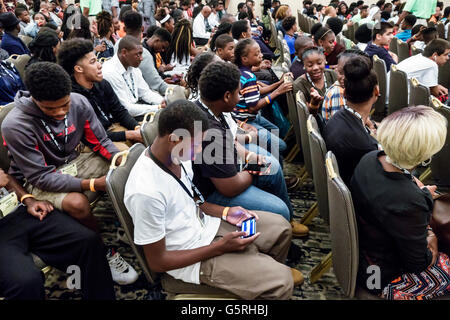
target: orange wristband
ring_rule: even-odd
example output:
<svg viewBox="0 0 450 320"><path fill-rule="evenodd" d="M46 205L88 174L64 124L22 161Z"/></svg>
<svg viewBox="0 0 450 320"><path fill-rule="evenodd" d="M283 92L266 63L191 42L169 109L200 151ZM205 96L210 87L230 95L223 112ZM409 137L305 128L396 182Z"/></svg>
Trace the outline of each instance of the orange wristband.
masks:
<svg viewBox="0 0 450 320"><path fill-rule="evenodd" d="M26 194L22 196L20 200L20 201L22 204L24 200L28 198L35 198L35 196L31 194Z"/></svg>
<svg viewBox="0 0 450 320"><path fill-rule="evenodd" d="M231 207L226 207L223 209L222 218L225 222L226 221L228 212L230 208Z"/></svg>
<svg viewBox="0 0 450 320"><path fill-rule="evenodd" d="M90 180L90 191L95 192L96 192L95 187L95 179L93 178L91 179Z"/></svg>

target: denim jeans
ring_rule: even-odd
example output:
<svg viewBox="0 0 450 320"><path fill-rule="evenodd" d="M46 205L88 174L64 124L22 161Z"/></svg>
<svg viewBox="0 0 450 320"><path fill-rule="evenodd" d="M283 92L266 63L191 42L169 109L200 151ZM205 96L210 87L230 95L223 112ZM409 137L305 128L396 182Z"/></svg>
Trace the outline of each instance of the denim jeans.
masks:
<svg viewBox="0 0 450 320"><path fill-rule="evenodd" d="M247 144L245 147L250 151L266 156L266 161L271 163L270 175L254 176L252 184L242 193L232 198L226 197L219 193L216 189L206 200L209 202L224 206L240 206L249 210L258 210L271 212L282 215L286 219L290 221L292 217L293 211L287 191L287 189L282 170L279 161L266 150L253 144Z"/></svg>
<svg viewBox="0 0 450 320"><path fill-rule="evenodd" d="M270 152L271 151L272 141L275 141L274 149L278 146L276 144L278 141L279 154L281 155L287 148L287 146L283 139L281 139L276 135L270 132L270 130L279 130L278 127L266 119L258 113L257 117L253 120L249 120L248 123L252 125L258 129L258 140L268 144L266 148L263 144L259 143L259 145Z"/></svg>

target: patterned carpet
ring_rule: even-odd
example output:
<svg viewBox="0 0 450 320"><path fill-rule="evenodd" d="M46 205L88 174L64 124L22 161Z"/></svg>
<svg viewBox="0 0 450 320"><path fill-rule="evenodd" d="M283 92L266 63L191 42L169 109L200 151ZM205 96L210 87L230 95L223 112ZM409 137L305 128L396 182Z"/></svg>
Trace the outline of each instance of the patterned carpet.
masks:
<svg viewBox="0 0 450 320"><path fill-rule="evenodd" d="M293 242L301 248L302 256L295 267L301 271L305 277L305 282L299 287L295 288L292 299L297 300L303 299L314 300L341 300L345 298L333 273L332 269L314 284L310 284L309 277L310 272L330 250L331 246L328 225L319 217L315 217L310 226L310 233L308 237L299 239L293 239ZM149 285L141 271L140 267L130 247L126 244L118 240L116 234L119 223L115 216L110 199L105 195L97 204L94 211L95 216L99 219L103 238L106 244L117 246L119 251L126 261L133 265L140 275L138 280L134 284L122 286L115 285L117 299L126 300L165 299L158 285L154 286ZM66 274L54 269L47 274L46 286L47 298L52 299L81 299L80 291L66 289ZM294 210L295 218L300 218L316 200L312 180L308 179L304 185L290 195ZM294 174L301 168L297 164L286 164L284 170L286 174Z"/></svg>

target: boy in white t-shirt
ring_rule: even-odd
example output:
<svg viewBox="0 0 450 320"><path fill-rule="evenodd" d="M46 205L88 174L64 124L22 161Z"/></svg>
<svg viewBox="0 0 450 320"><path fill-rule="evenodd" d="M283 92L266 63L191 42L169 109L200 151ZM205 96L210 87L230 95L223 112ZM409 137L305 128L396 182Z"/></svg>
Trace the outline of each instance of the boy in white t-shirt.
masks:
<svg viewBox="0 0 450 320"><path fill-rule="evenodd" d="M448 94L448 89L438 84L438 67L444 65L449 60L450 48L450 44L448 41L441 39L435 39L429 43L422 54L418 54L404 60L397 65L398 69L404 71L407 75L408 79L415 78L423 85L430 88L430 93L437 97Z"/></svg>
<svg viewBox="0 0 450 320"><path fill-rule="evenodd" d="M283 264L287 256L291 240L291 228L288 222L280 215L264 212L254 213L240 207L226 207L204 202L203 197L193 183L193 175L191 162L202 150L202 140L208 125L207 115L191 101L177 100L161 111L158 124L158 136L152 145L143 152L132 169L125 187L124 202L134 222L134 242L143 247L150 268L156 272L165 272L177 279L187 282L198 284L202 283L229 291L245 299L287 299L291 297L296 273ZM238 231L242 221L255 216L257 233L247 238L240 238L247 233ZM197 130L200 124L202 129Z"/></svg>

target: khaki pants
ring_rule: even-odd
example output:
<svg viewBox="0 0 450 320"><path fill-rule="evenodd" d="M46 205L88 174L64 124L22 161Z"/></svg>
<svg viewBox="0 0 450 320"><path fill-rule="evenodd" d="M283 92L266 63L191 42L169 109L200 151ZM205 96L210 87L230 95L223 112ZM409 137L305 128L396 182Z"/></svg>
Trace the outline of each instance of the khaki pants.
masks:
<svg viewBox="0 0 450 320"><path fill-rule="evenodd" d="M109 169L110 163L101 157L92 152L88 153L82 153L76 158L68 163L70 164L75 163L77 166L77 177L81 179L85 179L98 178L105 175ZM64 199L69 193L58 193L46 191L42 190L27 183L25 186L26 192L33 194L37 199L42 200L46 200L52 203L55 208L62 210L62 203ZM88 197L93 194L91 191L86 191L82 193ZM56 169L60 170L62 166Z"/></svg>
<svg viewBox="0 0 450 320"><path fill-rule="evenodd" d="M200 282L208 285L226 290L245 299L288 299L292 296L293 288L293 280L290 268L284 264L291 242L291 226L281 215L265 212L257 212L259 219L256 223L256 231L261 233L257 239L243 251L228 253L202 261L200 269ZM237 230L237 227L222 220L214 241L218 240L226 234Z"/></svg>
<svg viewBox="0 0 450 320"><path fill-rule="evenodd" d="M118 151L124 151L129 149L133 144L131 141L127 140L126 141L114 142L113 142L115 146L120 150ZM107 131L110 132L117 132L126 131L129 130L119 124L117 123L113 123L108 129Z"/></svg>

